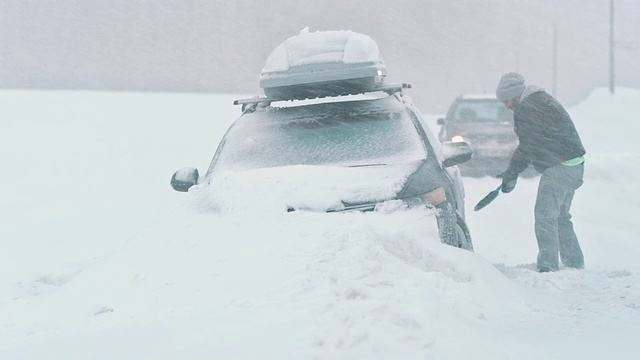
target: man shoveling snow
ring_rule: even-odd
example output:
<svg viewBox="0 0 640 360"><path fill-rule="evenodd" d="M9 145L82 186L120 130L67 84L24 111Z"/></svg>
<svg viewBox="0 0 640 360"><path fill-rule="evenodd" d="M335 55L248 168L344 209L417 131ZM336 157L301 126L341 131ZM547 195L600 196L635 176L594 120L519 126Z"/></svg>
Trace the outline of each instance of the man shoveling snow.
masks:
<svg viewBox="0 0 640 360"><path fill-rule="evenodd" d="M504 74L501 78L496 91L497 98L504 103L506 107L514 112L514 130L519 139L519 144L513 154L507 170L498 176L502 178L501 192L506 193L513 191L516 185L518 176L530 163L541 174L535 206L535 233L540 250L536 261L539 272L558 271L560 259L566 267L577 268L584 268L584 257L571 221L570 208L575 192L583 183L585 150L574 124L568 113L558 101L542 89L535 86L525 86L523 76L517 73L512 72Z"/></svg>

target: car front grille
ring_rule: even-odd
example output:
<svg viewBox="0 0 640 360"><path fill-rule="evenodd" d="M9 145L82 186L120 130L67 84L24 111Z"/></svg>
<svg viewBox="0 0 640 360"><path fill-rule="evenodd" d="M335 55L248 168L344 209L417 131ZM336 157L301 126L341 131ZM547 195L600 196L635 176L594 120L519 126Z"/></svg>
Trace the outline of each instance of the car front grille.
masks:
<svg viewBox="0 0 640 360"><path fill-rule="evenodd" d="M513 136L509 135L486 135L482 134L480 135L474 134L467 137L473 143L490 143L488 142L494 143L509 144L517 142L517 138L514 134Z"/></svg>

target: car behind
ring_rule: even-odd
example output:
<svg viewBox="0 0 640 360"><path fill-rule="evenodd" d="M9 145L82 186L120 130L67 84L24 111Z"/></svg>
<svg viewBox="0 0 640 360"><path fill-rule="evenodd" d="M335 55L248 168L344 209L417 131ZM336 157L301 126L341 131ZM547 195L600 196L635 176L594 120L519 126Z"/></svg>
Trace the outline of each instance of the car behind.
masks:
<svg viewBox="0 0 640 360"><path fill-rule="evenodd" d="M459 167L464 176L477 176L496 175L507 169L512 154L518 144L518 139L513 129L513 114L495 96L480 94L466 94L458 97L451 104L445 117L438 119L438 123L441 127L439 137L441 141L464 141L469 143L474 151L473 159Z"/></svg>

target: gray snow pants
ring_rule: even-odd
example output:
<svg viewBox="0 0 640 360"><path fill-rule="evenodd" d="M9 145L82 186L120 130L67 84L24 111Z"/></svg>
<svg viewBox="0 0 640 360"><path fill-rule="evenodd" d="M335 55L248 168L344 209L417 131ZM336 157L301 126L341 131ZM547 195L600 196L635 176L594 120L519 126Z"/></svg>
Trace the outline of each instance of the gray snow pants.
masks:
<svg viewBox="0 0 640 360"><path fill-rule="evenodd" d="M537 260L538 271L559 271L559 255L562 262L565 266L575 268L584 268L584 257L571 221L570 209L575 191L583 184L584 164L569 166L559 164L543 171L540 179L534 213L535 217L535 232L539 249Z"/></svg>

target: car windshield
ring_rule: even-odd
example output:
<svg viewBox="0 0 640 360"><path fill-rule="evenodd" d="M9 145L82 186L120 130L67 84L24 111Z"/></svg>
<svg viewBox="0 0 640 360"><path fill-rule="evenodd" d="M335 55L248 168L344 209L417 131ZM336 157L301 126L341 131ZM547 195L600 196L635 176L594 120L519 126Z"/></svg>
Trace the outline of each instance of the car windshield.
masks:
<svg viewBox="0 0 640 360"><path fill-rule="evenodd" d="M464 100L459 102L455 108L451 117L452 120L456 122L486 122L509 123L513 123L513 114L499 101L495 99L479 99L477 100Z"/></svg>
<svg viewBox="0 0 640 360"><path fill-rule="evenodd" d="M245 114L231 127L212 162L209 172L213 175L227 170L238 171L260 168L293 165L316 165L361 166L415 161L426 157L425 147L410 114L403 106L378 106L390 101L383 99L362 101L333 103L283 108L270 108L266 111Z"/></svg>

